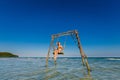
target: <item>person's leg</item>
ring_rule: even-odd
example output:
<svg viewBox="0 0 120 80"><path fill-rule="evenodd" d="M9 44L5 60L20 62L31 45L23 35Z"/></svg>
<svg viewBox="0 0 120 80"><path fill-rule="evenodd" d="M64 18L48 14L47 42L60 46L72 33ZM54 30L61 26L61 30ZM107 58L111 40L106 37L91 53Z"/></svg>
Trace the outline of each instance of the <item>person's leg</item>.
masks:
<svg viewBox="0 0 120 80"><path fill-rule="evenodd" d="M62 50L58 50L58 53L62 52L60 51Z"/></svg>
<svg viewBox="0 0 120 80"><path fill-rule="evenodd" d="M58 53L58 50L55 50L54 53L54 61L56 61Z"/></svg>
<svg viewBox="0 0 120 80"><path fill-rule="evenodd" d="M84 54L80 55L84 58L87 56Z"/></svg>

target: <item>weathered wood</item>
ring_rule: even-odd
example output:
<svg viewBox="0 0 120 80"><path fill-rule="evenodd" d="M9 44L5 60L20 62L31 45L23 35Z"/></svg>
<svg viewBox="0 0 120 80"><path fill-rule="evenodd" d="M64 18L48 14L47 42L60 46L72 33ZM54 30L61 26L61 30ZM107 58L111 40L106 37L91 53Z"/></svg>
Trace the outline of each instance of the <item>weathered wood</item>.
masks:
<svg viewBox="0 0 120 80"><path fill-rule="evenodd" d="M84 64L89 72L91 71L90 67L88 63L87 57L83 50L81 45L79 36L77 31L75 32L76 34L76 38L78 42L78 48L79 48L82 59L83 66Z"/></svg>
<svg viewBox="0 0 120 80"><path fill-rule="evenodd" d="M54 37L52 35L52 41L51 39L50 45L48 51L48 53L46 59L46 66L48 66L48 61L50 53L50 51L52 47L54 41Z"/></svg>

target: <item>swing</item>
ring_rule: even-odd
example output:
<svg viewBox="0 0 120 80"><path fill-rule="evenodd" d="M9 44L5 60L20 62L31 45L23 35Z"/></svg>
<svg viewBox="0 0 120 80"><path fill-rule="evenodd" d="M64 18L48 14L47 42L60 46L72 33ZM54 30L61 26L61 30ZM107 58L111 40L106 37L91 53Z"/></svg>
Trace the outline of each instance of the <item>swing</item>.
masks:
<svg viewBox="0 0 120 80"><path fill-rule="evenodd" d="M80 41L79 34L78 36L78 31L76 30L72 30L74 31L69 31L56 34L53 34L52 37L48 51L48 53L46 59L46 66L48 66L48 61L50 54L50 52L52 48L52 46L54 51L54 46L53 47L54 42L55 39L59 37L70 35L71 35L74 40L74 42L78 43L77 44L77 46L79 49L81 56L84 54L86 56L81 58L81 59L83 66L86 66L88 73L88 75L90 75L90 71L91 71L90 67L88 63L87 57L83 51ZM55 65L56 64L56 60L54 60ZM65 54L63 53L58 53L61 54ZM65 44L63 45L65 46ZM75 38L74 39L74 37L75 37ZM66 47L64 47L64 48L65 48Z"/></svg>
<svg viewBox="0 0 120 80"><path fill-rule="evenodd" d="M64 42L63 50L62 51L57 54L59 55L64 55L64 51L67 38L67 36ZM54 51L53 54L54 56ZM57 42L59 42L58 40ZM58 38L58 37L57 36L57 38Z"/></svg>
<svg viewBox="0 0 120 80"><path fill-rule="evenodd" d="M57 54L59 55L64 55L64 52L60 52L60 53ZM54 51L53 54L54 56Z"/></svg>

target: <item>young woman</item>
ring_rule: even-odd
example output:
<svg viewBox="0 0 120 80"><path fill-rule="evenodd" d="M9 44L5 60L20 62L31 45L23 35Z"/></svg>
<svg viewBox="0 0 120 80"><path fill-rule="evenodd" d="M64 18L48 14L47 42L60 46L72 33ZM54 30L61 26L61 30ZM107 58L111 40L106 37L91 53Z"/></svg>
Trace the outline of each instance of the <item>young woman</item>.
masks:
<svg viewBox="0 0 120 80"><path fill-rule="evenodd" d="M60 42L57 42L57 49L54 50L54 61L56 61L58 53L60 53L63 49L62 44L61 46Z"/></svg>

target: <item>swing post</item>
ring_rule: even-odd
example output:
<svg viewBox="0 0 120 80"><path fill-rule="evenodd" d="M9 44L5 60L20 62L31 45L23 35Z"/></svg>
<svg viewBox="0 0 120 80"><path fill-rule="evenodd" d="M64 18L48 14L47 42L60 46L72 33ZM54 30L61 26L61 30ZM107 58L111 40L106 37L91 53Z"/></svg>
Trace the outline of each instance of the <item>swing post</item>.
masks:
<svg viewBox="0 0 120 80"><path fill-rule="evenodd" d="M82 59L82 62L84 66L86 65L88 71L90 71L90 66L89 66L86 54L84 53L81 45L79 36L77 31L75 31L76 37L78 44L78 48L79 48Z"/></svg>
<svg viewBox="0 0 120 80"><path fill-rule="evenodd" d="M54 41L54 37L52 35L52 38L50 44L48 51L48 53L46 59L46 66L48 66L48 61L51 49Z"/></svg>

